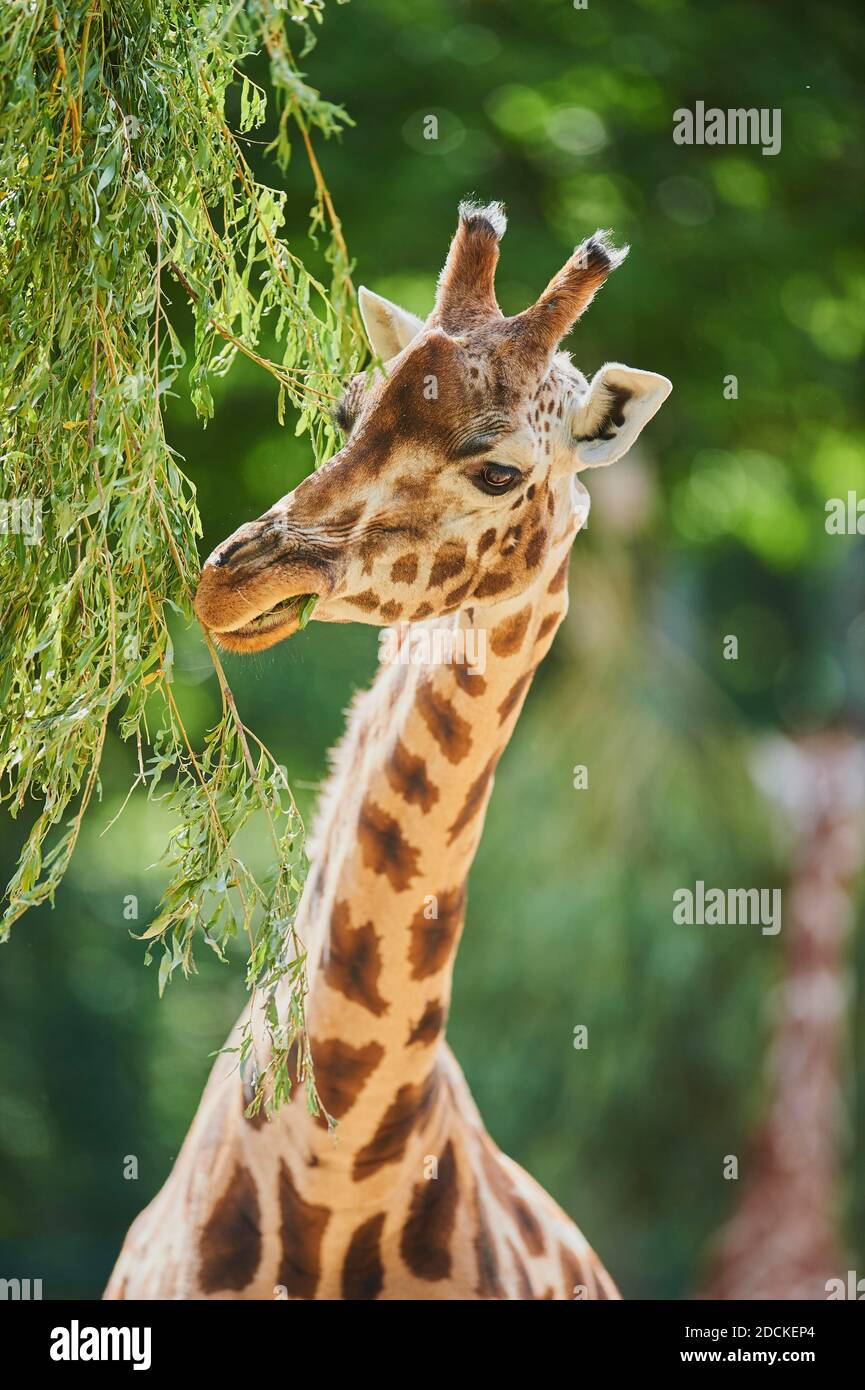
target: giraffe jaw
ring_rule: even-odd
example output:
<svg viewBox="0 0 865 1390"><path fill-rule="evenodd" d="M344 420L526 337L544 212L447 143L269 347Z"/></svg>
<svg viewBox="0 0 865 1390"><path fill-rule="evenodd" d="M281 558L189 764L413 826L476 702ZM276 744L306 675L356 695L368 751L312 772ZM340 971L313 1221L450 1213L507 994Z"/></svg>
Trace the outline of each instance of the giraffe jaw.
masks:
<svg viewBox="0 0 865 1390"><path fill-rule="evenodd" d="M298 594L282 600L252 619L231 630L210 630L219 647L238 653L249 653L265 649L293 635L302 627L306 625L309 615L308 605L316 596L308 594Z"/></svg>

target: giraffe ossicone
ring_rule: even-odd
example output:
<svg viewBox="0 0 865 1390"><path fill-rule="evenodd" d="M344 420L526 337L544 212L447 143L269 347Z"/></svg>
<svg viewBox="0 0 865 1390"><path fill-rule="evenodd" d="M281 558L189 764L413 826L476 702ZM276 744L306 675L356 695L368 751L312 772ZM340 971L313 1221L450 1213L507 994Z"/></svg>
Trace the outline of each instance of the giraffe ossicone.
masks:
<svg viewBox="0 0 865 1390"><path fill-rule="evenodd" d="M672 389L665 377L612 362L588 381L558 346L624 255L600 232L579 246L531 307L508 318L498 308L493 280L506 219L500 205L463 204L431 313L425 322L372 292L360 290L361 313L379 367L349 380L336 414L345 442L332 460L216 548L203 567L195 605L199 618L222 646L241 653L263 649L295 633L313 595L312 621L370 623L408 635L420 625L461 640L425 645L449 659L389 659L353 707L319 808L297 927L310 961L307 1017L318 1088L337 1135L295 1098L270 1117L246 1118L248 1094L228 1052L218 1058L181 1154L163 1188L129 1231L106 1297L337 1299L617 1298L614 1284L578 1228L529 1175L499 1151L487 1133L444 1035L455 959L466 911L466 884L496 772L534 675L566 611L570 548L588 513L588 494L577 474L625 454ZM264 1052L267 1033L254 1009L252 1033ZM483 665L452 658L484 650Z"/></svg>

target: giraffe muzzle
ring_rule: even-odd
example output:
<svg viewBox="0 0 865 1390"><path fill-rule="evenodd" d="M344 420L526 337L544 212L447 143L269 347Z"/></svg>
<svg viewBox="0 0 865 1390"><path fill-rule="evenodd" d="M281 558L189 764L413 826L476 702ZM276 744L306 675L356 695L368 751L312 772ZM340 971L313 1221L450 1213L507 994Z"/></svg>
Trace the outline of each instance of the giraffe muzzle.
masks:
<svg viewBox="0 0 865 1390"><path fill-rule="evenodd" d="M330 585L324 558L316 555L303 540L288 533L281 517L268 514L254 522L245 524L213 551L203 566L194 602L196 615L220 646L239 653L261 650L293 635L307 620L315 600L329 593Z"/></svg>

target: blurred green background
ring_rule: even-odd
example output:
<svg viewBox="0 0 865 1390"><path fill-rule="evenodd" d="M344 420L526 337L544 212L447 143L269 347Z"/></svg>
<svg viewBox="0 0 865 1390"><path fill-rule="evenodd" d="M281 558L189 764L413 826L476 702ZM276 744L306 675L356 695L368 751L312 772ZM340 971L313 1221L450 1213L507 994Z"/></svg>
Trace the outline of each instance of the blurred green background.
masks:
<svg viewBox="0 0 865 1390"><path fill-rule="evenodd" d="M865 707L865 539L825 534L825 501L865 487L859 360L865 336L865 266L858 201L865 145L857 111L864 28L854 3L791 6L649 0L574 8L568 1L359 0L328 10L318 45L305 62L310 81L351 113L357 126L318 153L357 265L356 280L426 314L461 196L505 200L510 219L497 286L506 313L525 307L581 238L601 225L633 249L568 344L587 375L611 358L670 376L675 392L627 460L588 479L594 508L571 565L572 612L537 680L500 772L471 887L449 1036L491 1132L577 1219L628 1297L680 1298L697 1289L708 1245L738 1195L721 1177L723 1154L742 1153L763 1111L769 1001L784 940L748 927L686 928L672 923L672 891L683 885L783 885L785 842L747 773L751 751L774 730L793 736L833 724L859 729ZM223 967L201 947L199 976L157 1000L155 975L132 937L160 895L154 863L169 828L160 810L137 799L103 838L133 774L132 752L114 739L107 748L102 793L57 906L21 921L0 957L0 1275L43 1278L44 1297L98 1297L129 1222L162 1183L192 1118L211 1060L245 999L240 958ZM287 645L226 667L243 715L286 766L304 812L310 811L347 703L375 670L375 630L313 625ZM216 422L203 433L183 399L168 401L168 431L198 488L205 533L202 553L291 488L310 467L306 446L277 424L272 380L240 360L218 394ZM679 147L672 141L673 110L695 104L781 108L783 145L774 158L753 147ZM853 1269L865 1264L865 1099L852 1062L843 1080L848 1119L838 1217ZM177 696L198 738L218 711L214 676L196 632L178 632ZM295 241L306 238L309 173L299 151L288 172ZM2 872L10 874L21 832L7 821L0 828ZM865 1019L853 996L850 1058L861 1052ZM724 635L739 636L738 661L722 659ZM589 789L574 791L572 768L589 765ZM423 139L423 118L438 115L439 140ZM139 899L139 925L123 918L128 894ZM251 147L260 174L277 176L258 145ZM589 1026L588 1050L572 1047L577 1024ZM138 1157L138 1180L123 1179L124 1156ZM864 963L861 910L852 965ZM738 398L724 399L728 375L737 376Z"/></svg>

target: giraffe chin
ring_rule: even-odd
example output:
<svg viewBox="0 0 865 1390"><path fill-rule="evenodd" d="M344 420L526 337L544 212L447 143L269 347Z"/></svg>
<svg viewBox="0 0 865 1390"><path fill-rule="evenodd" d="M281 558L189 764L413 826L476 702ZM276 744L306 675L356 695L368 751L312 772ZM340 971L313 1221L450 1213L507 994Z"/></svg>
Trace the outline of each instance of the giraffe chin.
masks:
<svg viewBox="0 0 865 1390"><path fill-rule="evenodd" d="M294 635L301 627L301 611L309 595L302 594L282 602L239 627L225 631L211 630L211 634L219 647L237 653L251 653L264 650Z"/></svg>

